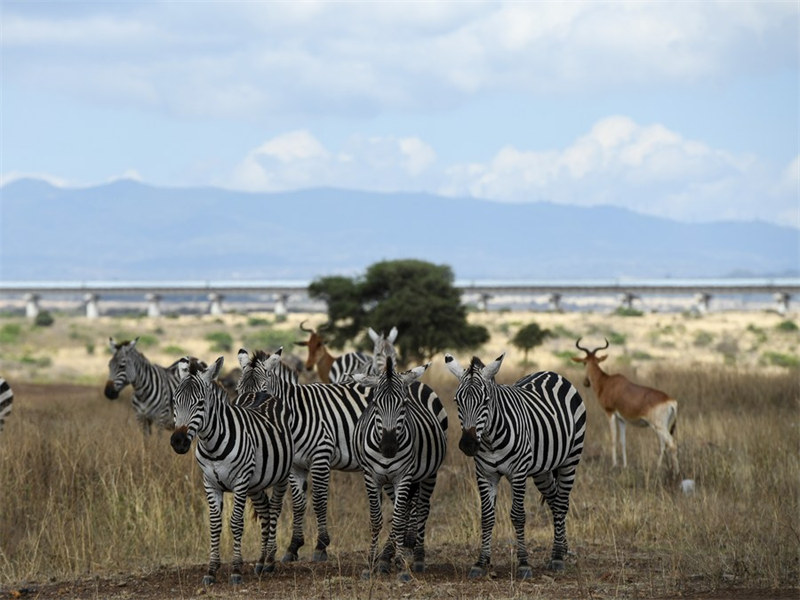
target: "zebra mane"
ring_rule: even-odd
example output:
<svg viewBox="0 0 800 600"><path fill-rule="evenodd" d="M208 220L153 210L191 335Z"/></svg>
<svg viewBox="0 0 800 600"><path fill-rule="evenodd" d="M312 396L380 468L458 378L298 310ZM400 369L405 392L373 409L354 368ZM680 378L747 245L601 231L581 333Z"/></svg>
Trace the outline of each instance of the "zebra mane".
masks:
<svg viewBox="0 0 800 600"><path fill-rule="evenodd" d="M469 367L468 372L471 376L477 373L485 367L484 363L477 356L473 356Z"/></svg>
<svg viewBox="0 0 800 600"><path fill-rule="evenodd" d="M207 364L193 357L189 357L189 374L194 375L198 374L207 368Z"/></svg>

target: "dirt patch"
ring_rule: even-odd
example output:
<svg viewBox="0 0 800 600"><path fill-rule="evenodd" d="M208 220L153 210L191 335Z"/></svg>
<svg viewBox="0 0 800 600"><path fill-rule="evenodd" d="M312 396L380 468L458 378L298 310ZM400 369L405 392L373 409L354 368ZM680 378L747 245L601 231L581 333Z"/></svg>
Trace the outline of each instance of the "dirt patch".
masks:
<svg viewBox="0 0 800 600"><path fill-rule="evenodd" d="M466 548L450 547L437 548L429 557L428 570L405 583L399 582L395 574L363 579L364 557L355 552L332 557L328 563L316 564L306 561L290 564L279 564L275 573L259 577L251 573L252 565L246 565L244 584L236 586L228 584L229 566L224 563L218 574L219 583L203 587L202 580L207 565L165 566L143 574L122 573L84 577L69 581L32 582L2 590L0 598L59 598L120 600L133 598L145 600L168 598L294 598L303 599L342 598L470 598L533 598L552 599L575 598L599 599L608 598L693 598L709 600L758 598L795 599L800 597L798 588L767 589L737 586L735 582L716 582L713 577L680 573L665 578L666 557L628 551L629 558L620 564L618 557L621 550L599 546L578 548L579 555L570 557L564 572L553 573L534 563L533 579L517 581L510 560L496 566L486 578L468 581L466 574L472 555ZM537 559L545 555L545 548L534 549Z"/></svg>

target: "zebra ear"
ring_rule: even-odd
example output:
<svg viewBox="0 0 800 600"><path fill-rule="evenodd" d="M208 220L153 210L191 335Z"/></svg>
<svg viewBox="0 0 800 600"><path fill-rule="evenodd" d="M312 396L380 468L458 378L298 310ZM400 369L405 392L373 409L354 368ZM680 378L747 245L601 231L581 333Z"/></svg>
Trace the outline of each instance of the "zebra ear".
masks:
<svg viewBox="0 0 800 600"><path fill-rule="evenodd" d="M373 387L377 386L380 379L379 375L371 375L360 373L351 374L352 379L357 383L364 386L369 387Z"/></svg>
<svg viewBox="0 0 800 600"><path fill-rule="evenodd" d="M224 362L224 357L220 356L214 363L212 366L202 372L202 377L205 381L209 383L218 377L219 373L221 372L222 366Z"/></svg>
<svg viewBox="0 0 800 600"><path fill-rule="evenodd" d="M373 328L369 327L368 330L368 334L371 339L373 343L377 343L379 341L380 337L379 335Z"/></svg>
<svg viewBox="0 0 800 600"><path fill-rule="evenodd" d="M426 363L425 365L419 366L406 372L402 374L402 378L405 385L407 385L419 379L429 367L431 363Z"/></svg>
<svg viewBox="0 0 800 600"><path fill-rule="evenodd" d="M237 355L238 361L242 369L249 365L250 359L247 349L241 348Z"/></svg>
<svg viewBox="0 0 800 600"><path fill-rule="evenodd" d="M505 352L482 369L481 374L484 379L488 381L493 380L499 370L503 360L505 356Z"/></svg>
<svg viewBox="0 0 800 600"><path fill-rule="evenodd" d="M137 337L130 341L129 344L129 348L132 349L133 349L140 338L137 335Z"/></svg>
<svg viewBox="0 0 800 600"><path fill-rule="evenodd" d="M396 327L392 327L388 336L387 335L387 339L392 345L395 341L397 337L398 333L398 331Z"/></svg>
<svg viewBox="0 0 800 600"><path fill-rule="evenodd" d="M445 364L447 368L453 375L459 379L461 379L464 373L464 369L452 355L446 353L445 358Z"/></svg>
<svg viewBox="0 0 800 600"><path fill-rule="evenodd" d="M115 341L113 337L109 337L109 347L112 353L115 353L119 348L119 346Z"/></svg>
<svg viewBox="0 0 800 600"><path fill-rule="evenodd" d="M276 369L281 360L281 356L282 346L280 349L269 356L263 364L265 369L269 371Z"/></svg>
<svg viewBox="0 0 800 600"><path fill-rule="evenodd" d="M178 362L178 370L179 380L183 380L187 377L189 373L190 361L187 357L182 357Z"/></svg>

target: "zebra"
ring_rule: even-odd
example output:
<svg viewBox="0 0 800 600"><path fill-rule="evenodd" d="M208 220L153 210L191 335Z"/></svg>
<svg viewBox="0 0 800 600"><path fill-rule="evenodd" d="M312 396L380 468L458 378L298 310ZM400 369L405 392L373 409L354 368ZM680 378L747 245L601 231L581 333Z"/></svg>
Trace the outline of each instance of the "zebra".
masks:
<svg viewBox="0 0 800 600"><path fill-rule="evenodd" d="M12 405L14 396L13 391L8 382L4 378L0 377L0 432L2 432L5 421L11 413Z"/></svg>
<svg viewBox="0 0 800 600"><path fill-rule="evenodd" d="M167 367L163 367L152 363L136 349L138 337L133 340L117 343L113 338L109 338L109 346L113 355L109 362L109 377L105 385L104 392L106 398L113 400L118 398L121 390L130 383L134 390L131 400L137 419L146 435L150 435L152 423L165 429L172 429L174 425L171 404L172 395L178 383L178 361Z"/></svg>
<svg viewBox="0 0 800 600"><path fill-rule="evenodd" d="M393 344L398 334L397 328L393 327L387 337L383 333L379 334L371 327L368 330L368 334L373 342L373 353L371 358L367 357L366 363L359 360L357 364L354 359L347 368L350 370L341 374L336 373L337 383L349 383L354 381L353 376L358 373L363 374L378 374L384 371L387 358L392 358L396 366L397 362L397 354Z"/></svg>
<svg viewBox="0 0 800 600"><path fill-rule="evenodd" d="M233 507L230 523L233 540L232 584L242 583L242 561L241 547L246 499L250 498L261 521L261 554L255 566L255 573L270 572L275 569L276 537L277 523L289 478L293 448L286 408L279 399L268 402L258 410L230 403L226 390L215 381L224 359L220 356L210 368L197 361L184 358L178 362L179 382L174 394L173 407L176 428L169 441L176 454L188 453L193 439L197 438L195 457L202 471L209 512L210 546L209 568L203 580L206 585L216 582L216 573L220 565L219 544L222 525L223 494L228 491L233 492ZM273 488L272 498L265 492L269 486Z"/></svg>
<svg viewBox="0 0 800 600"><path fill-rule="evenodd" d="M356 381L373 389L374 397L355 425L356 457L362 469L370 507L371 539L368 576L376 565L377 545L382 525L381 490L390 487L389 495L394 501L391 532L377 565L379 571L387 573L394 557L401 567L400 579L406 581L410 579L403 558L398 550L407 544L409 530L414 533L412 571L424 572L424 546L425 528L430 509L430 498L435 486L438 470L445 458L447 421L443 406L437 397L430 399L435 412L429 406L418 401L410 391L410 386L428 369L429 363L404 373L395 373L392 358L387 356L384 371L379 375L355 374Z"/></svg>
<svg viewBox="0 0 800 600"><path fill-rule="evenodd" d="M548 569L564 570L564 559L568 549L565 523L571 491L584 443L586 416L584 403L576 388L566 379L556 373L547 371L535 373L522 378L513 385L498 385L494 380L505 354L485 366L476 356L465 370L452 355L446 354L445 360L448 370L460 380L455 397L462 429L459 447L466 455L475 458L477 484L481 502L481 547L479 557L468 573L470 578L486 576L490 562L492 530L495 522L495 508L498 482L503 475L509 480L512 492L511 520L516 533L517 574L520 579L530 578L532 574L525 542L525 513L524 502L527 478L531 477L551 510L554 530L554 541Z"/></svg>
<svg viewBox="0 0 800 600"><path fill-rule="evenodd" d="M281 361L282 347L267 358L258 359L249 368L243 368L243 379L250 368L263 379L262 389L285 402L289 408L290 428L294 441L294 454L291 476L293 527L291 542L282 560L288 562L298 560L298 549L304 544L303 528L309 473L312 478L312 499L317 521L317 542L312 556L313 562L322 562L328 559L326 547L331 543L327 525L327 508L331 469L349 472L360 470L355 456L353 432L357 421L366 407L371 395L367 389L357 384L296 384Z"/></svg>

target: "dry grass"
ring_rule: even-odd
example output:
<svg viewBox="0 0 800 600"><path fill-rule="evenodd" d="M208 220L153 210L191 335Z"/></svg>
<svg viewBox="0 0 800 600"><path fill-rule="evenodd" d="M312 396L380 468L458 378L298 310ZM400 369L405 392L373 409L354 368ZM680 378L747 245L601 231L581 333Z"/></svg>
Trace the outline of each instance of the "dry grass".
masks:
<svg viewBox="0 0 800 600"><path fill-rule="evenodd" d="M494 332L491 344L478 352L485 358L502 349L518 326L531 320L601 340L611 332L627 337L625 345L611 345L610 370L621 369L680 398L678 438L682 476L697 481L697 493L685 497L655 469L657 441L650 432L629 427L627 471L611 469L607 425L590 391L581 389L589 411L587 442L572 501L567 533L581 569L600 550L605 561L602 572L587 570L578 576L589 596L593 579L600 579L624 597L635 564L647 560L646 590L668 596L694 580L712 587L730 585L766 589L798 586L800 435L798 428L800 378L797 369L758 366L760 351L797 352L797 334L775 329L784 318L768 314L719 315L695 319L679 315L653 315L639 319L596 315L480 315ZM158 363L164 347L175 344L207 360L221 353L232 360L247 329L247 317L164 319L157 323L145 320L103 319L95 322L57 317L54 328L33 331L24 327L14 344L0 343L1 368L16 390L15 408L0 439L0 586L118 572L149 573L165 565L192 566L207 561L207 516L198 470L192 458L173 454L165 432L144 440L125 400L111 403L101 395L108 357L103 346L109 335L149 333L160 340L144 352ZM451 400L456 382L437 360L424 379L444 398L450 419L450 449L434 495L428 540L430 558L459 571L477 558L480 518L471 462L457 450L457 414ZM360 476L334 473L331 494L332 555L364 557L369 538L366 497ZM553 537L548 513L530 493L528 537L533 561L544 563ZM498 570L508 571L512 564L508 485L501 486L492 560ZM579 385L583 374L557 354L575 343L564 334L533 353L538 368L554 368ZM719 341L727 335L738 339L740 350L732 363L707 346L681 345L682 337L694 341L693 330L709 331ZM208 330L229 330L235 339L233 352L211 352L204 337ZM532 368L519 365L520 355L512 350L500 375L509 382ZM245 531L245 556L253 558L258 548L256 526ZM281 554L289 537L288 509L283 515L279 535ZM309 511L304 552L309 555L315 528ZM635 358L636 351L658 357L674 350L680 359ZM223 560L230 559L230 537L224 531ZM306 597L303 583L296 582L292 597ZM94 340L94 354L85 352L88 341ZM754 344L758 332L766 332L766 339ZM41 362L18 360L25 354ZM507 588L495 597L512 595ZM281 327L295 327L294 318Z"/></svg>

